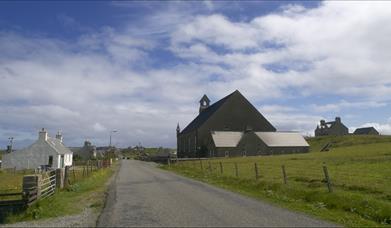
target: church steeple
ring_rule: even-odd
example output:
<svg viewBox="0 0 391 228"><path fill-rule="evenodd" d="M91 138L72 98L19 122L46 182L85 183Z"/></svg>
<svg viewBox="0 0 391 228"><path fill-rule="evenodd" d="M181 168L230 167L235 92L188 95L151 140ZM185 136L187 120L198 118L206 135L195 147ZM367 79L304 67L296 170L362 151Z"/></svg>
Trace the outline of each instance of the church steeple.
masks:
<svg viewBox="0 0 391 228"><path fill-rule="evenodd" d="M199 102L200 104L199 113L200 113L209 107L210 101L208 97L206 95L205 93Z"/></svg>
<svg viewBox="0 0 391 228"><path fill-rule="evenodd" d="M176 130L177 137L180 133L180 127L178 122Z"/></svg>

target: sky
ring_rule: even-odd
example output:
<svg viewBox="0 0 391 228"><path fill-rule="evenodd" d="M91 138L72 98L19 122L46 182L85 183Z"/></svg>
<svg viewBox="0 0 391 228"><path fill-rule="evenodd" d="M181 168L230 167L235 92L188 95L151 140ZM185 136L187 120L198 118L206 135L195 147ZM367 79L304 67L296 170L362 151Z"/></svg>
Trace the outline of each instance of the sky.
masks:
<svg viewBox="0 0 391 228"><path fill-rule="evenodd" d="M0 2L0 148L5 148L9 137L14 137L14 148L24 148L37 139L39 129L46 128L52 137L61 129L66 146L81 146L86 139L98 146L108 145L111 130L114 145L124 147L137 145L175 147L176 143L175 131L177 123L183 128L198 115L199 99L206 93L213 103L237 89L280 131L297 131L310 137L321 118L331 122L338 115L351 132L358 127L373 126L383 134L391 134L391 41L391 2L335 1L320 2L312 1L165 1L86 1L18 2Z"/></svg>

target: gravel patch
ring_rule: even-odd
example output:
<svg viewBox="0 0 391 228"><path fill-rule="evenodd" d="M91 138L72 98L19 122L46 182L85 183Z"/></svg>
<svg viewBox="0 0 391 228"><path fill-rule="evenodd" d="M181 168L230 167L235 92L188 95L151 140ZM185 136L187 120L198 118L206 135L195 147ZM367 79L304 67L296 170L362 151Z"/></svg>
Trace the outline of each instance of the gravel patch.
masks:
<svg viewBox="0 0 391 228"><path fill-rule="evenodd" d="M83 210L83 212L79 214L53 218L43 220L31 221L22 222L11 224L0 225L0 227L94 227L96 226L96 222L99 215L99 213L94 211L92 208L87 208Z"/></svg>

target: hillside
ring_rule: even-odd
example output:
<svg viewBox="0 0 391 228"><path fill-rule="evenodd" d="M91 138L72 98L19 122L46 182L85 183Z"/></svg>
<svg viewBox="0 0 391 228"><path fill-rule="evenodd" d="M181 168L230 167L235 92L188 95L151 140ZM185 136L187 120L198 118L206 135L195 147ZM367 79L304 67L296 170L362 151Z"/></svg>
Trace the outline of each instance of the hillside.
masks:
<svg viewBox="0 0 391 228"><path fill-rule="evenodd" d="M391 221L391 136L358 136L350 135L341 137L321 137L307 139L311 147L310 153L269 156L264 156L210 159L206 161L191 161L180 163L170 169L184 175L192 177L257 198L266 199L289 208L302 211L348 226L367 226L390 225ZM328 192L323 166L326 165L331 181L332 193ZM330 150L326 152L319 152L322 147L328 143L332 143ZM285 166L286 179L288 183L284 184L282 166ZM256 181L255 162L258 168L258 178Z"/></svg>
<svg viewBox="0 0 391 228"><path fill-rule="evenodd" d="M387 143L391 143L391 136L387 136L365 135L348 135L346 136L327 136L308 138L307 140L310 145L310 151L313 152L319 152L323 146L324 146L328 143L331 143L333 148L345 147L362 145L366 144Z"/></svg>

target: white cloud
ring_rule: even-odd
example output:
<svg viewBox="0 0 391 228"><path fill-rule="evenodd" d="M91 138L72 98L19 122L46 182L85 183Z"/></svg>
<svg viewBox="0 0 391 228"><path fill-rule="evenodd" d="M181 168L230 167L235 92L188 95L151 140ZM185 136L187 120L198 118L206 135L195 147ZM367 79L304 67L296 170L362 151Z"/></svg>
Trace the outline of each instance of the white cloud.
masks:
<svg viewBox="0 0 391 228"><path fill-rule="evenodd" d="M99 123L95 123L93 126L93 129L98 132L102 132L107 130L107 128L103 126L103 125Z"/></svg>
<svg viewBox="0 0 391 228"><path fill-rule="evenodd" d="M266 105L259 108L259 110L265 117L267 119L277 128L277 131L296 131L306 136L314 136L314 131L319 121L323 117L316 115L312 115L308 113L302 111L301 109L289 106L275 105Z"/></svg>
<svg viewBox="0 0 391 228"><path fill-rule="evenodd" d="M388 63L391 59L391 46L386 37L391 37L391 29L386 25L391 19L389 11L391 3L387 2L362 2L358 3L336 2L324 2L318 8L306 9L298 5L289 5L283 8L282 12L259 17L247 22L234 22L221 15L198 16L192 21L179 27L172 35L172 50L179 56L212 63L226 64L230 69L230 73L238 74L242 81L248 81L251 73L242 71L252 65L263 66L268 63L287 67L286 72L275 73L259 69L255 71L256 76L265 84L267 92L279 90L289 87L297 90L301 95L324 94L351 96L365 98L369 97L379 100L385 100L391 93L391 67ZM297 64L306 63L298 69ZM235 81L232 85L237 85L239 81ZM262 82L254 82L258 85ZM271 48L276 46L280 48Z"/></svg>
<svg viewBox="0 0 391 228"><path fill-rule="evenodd" d="M312 107L313 111L318 112L336 112L340 111L344 109L361 109L376 108L383 107L387 106L387 103L383 102L370 101L356 102L350 102L345 100L341 100L341 101L337 103L321 105L313 104Z"/></svg>
<svg viewBox="0 0 391 228"><path fill-rule="evenodd" d="M107 129L119 129L115 137L122 147L140 142L149 145L175 146L175 128L178 121L184 128L197 114L198 100L204 92L215 101L237 89L253 102L260 103L267 100L335 96L343 96L341 102L323 105L315 104L306 110L306 104L300 105L293 103L289 106L264 106L260 109L279 130L293 130L311 134L317 123L322 117L311 113L314 109L327 112L355 108L359 109L385 106L391 94L391 46L388 40L391 35L391 27L387 26L391 19L390 2L352 2L323 2L318 8L308 9L298 5L289 5L276 12L245 21L235 21L221 14L206 15L182 6L183 12L169 3L166 9L141 20L141 24L130 23L121 30L106 27L97 31L85 32L75 42L32 35L26 36L10 32L0 32L0 126L3 134L20 132L19 139L21 143L43 126L51 130L63 129L66 143L73 146L80 145L86 137L99 144L107 143L108 136ZM158 67L153 65L155 50L170 53L160 59L170 58L173 53L177 59L174 63L163 60ZM61 18L68 24L77 23L69 18ZM387 124L378 127L387 133Z"/></svg>

